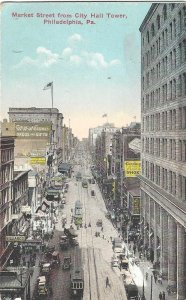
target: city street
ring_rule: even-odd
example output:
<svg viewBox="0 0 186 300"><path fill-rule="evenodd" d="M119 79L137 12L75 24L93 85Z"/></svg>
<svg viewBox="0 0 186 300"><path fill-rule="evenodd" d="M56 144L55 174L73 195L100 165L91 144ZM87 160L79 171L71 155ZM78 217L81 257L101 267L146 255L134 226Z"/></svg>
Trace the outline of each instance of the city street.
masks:
<svg viewBox="0 0 186 300"><path fill-rule="evenodd" d="M111 267L111 258L113 255L112 245L110 237L116 237L117 233L110 221L105 217L106 209L102 197L96 184L90 184L88 189L82 187L81 182L76 182L74 177L69 183L69 189L66 198L66 204L63 211L67 216L67 225L71 225L72 209L74 210L75 205L75 201L79 199L83 205L83 225L87 225L87 229L83 227L78 230L78 238L79 246L82 250L84 275L85 286L84 289L84 299L126 299L125 289L122 281L119 276L119 270L113 271ZM64 287L67 291L69 285L67 277L65 287L58 280L53 287L54 294L53 295L53 299L58 299L58 293L57 289L64 292ZM95 233L97 229L96 223L98 218L103 220L103 231L100 237L95 237ZM80 171L85 178L90 175L89 170L85 168L80 168L79 166L75 168L74 173ZM58 213L58 222L56 225L56 230L58 231L62 230L61 221L61 212ZM106 288L106 277L109 276L110 286ZM95 189L95 197L91 197L90 193L91 189ZM59 271L57 277L56 279L61 277L61 271ZM64 297L62 295L60 299L69 299ZM91 227L88 227L88 223L91 223ZM74 223L72 227L76 227ZM66 274L68 278L68 272Z"/></svg>

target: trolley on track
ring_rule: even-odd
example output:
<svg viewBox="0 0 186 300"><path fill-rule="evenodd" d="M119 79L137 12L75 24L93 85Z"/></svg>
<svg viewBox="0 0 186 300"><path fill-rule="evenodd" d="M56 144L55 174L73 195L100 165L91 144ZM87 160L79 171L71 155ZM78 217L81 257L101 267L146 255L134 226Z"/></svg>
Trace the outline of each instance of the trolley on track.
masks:
<svg viewBox="0 0 186 300"><path fill-rule="evenodd" d="M79 247L76 247L74 253L74 261L72 262L72 266L70 275L71 283L71 295L72 299L83 299L84 281L84 274L82 266L81 251Z"/></svg>
<svg viewBox="0 0 186 300"><path fill-rule="evenodd" d="M80 200L78 200L75 202L75 206L74 219L75 225L80 226L82 225L83 214L82 211L82 202L81 204Z"/></svg>

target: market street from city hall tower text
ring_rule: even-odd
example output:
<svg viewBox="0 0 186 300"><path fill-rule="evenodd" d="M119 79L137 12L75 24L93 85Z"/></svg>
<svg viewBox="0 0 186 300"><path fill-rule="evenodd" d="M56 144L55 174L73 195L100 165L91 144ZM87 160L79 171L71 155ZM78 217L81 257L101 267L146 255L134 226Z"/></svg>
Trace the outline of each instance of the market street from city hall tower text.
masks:
<svg viewBox="0 0 186 300"><path fill-rule="evenodd" d="M186 3L129 3L70 3L66 2L21 3L5 3L2 12L2 99L0 149L0 300L186 300L186 81ZM15 41L9 40L14 35Z"/></svg>

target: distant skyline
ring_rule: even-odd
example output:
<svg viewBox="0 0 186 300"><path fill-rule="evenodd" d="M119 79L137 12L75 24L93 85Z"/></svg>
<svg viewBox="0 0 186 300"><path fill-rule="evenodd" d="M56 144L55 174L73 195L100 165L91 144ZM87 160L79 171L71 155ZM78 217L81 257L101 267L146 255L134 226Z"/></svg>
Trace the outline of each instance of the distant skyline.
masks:
<svg viewBox="0 0 186 300"><path fill-rule="evenodd" d="M107 114L107 120L117 127L125 126L131 122L140 120L141 50L141 42L139 28L152 3L125 2L49 2L41 3L37 2L27 3L4 3L1 14L2 22L2 86L1 119L8 118L7 113L10 107L51 107L51 96L50 89L42 90L49 82L53 81L54 97L54 106L64 115L64 123L68 126L70 121L70 125L74 134L80 138L88 136L88 129L102 125L106 120L102 115ZM64 24L53 24L60 21ZM70 25L73 20L76 24Z"/></svg>

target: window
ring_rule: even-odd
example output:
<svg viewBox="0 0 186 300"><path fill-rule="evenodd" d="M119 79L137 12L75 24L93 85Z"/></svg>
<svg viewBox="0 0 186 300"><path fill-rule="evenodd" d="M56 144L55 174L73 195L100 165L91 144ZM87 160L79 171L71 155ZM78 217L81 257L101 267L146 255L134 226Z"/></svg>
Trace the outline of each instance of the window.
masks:
<svg viewBox="0 0 186 300"><path fill-rule="evenodd" d="M162 35L162 46L164 50L165 42L165 35L163 30Z"/></svg>
<svg viewBox="0 0 186 300"><path fill-rule="evenodd" d="M168 29L165 29L165 38L166 46L168 46Z"/></svg>
<svg viewBox="0 0 186 300"><path fill-rule="evenodd" d="M173 89L172 98L175 99L176 97L176 79L173 79Z"/></svg>
<svg viewBox="0 0 186 300"><path fill-rule="evenodd" d="M167 98L168 95L167 94L167 84L165 84L164 87L165 100L167 101L168 96Z"/></svg>
<svg viewBox="0 0 186 300"><path fill-rule="evenodd" d="M172 52L170 52L170 69L172 72L172 66L173 68L172 62L173 58L172 60Z"/></svg>
<svg viewBox="0 0 186 300"><path fill-rule="evenodd" d="M186 26L186 6L184 6L183 9L183 24L185 28Z"/></svg>
<svg viewBox="0 0 186 300"><path fill-rule="evenodd" d="M168 66L168 59L166 55L165 60L165 74L167 74Z"/></svg>
<svg viewBox="0 0 186 300"><path fill-rule="evenodd" d="M178 80L178 95L179 97L182 96L182 77L183 76L179 75Z"/></svg>
<svg viewBox="0 0 186 300"><path fill-rule="evenodd" d="M186 94L186 73L184 73L183 76L183 90L185 96Z"/></svg>
<svg viewBox="0 0 186 300"><path fill-rule="evenodd" d="M151 36L154 37L155 35L155 28L153 23L151 26Z"/></svg>
<svg viewBox="0 0 186 300"><path fill-rule="evenodd" d="M160 16L158 14L156 21L158 31L160 28Z"/></svg>
<svg viewBox="0 0 186 300"><path fill-rule="evenodd" d="M158 53L162 52L161 51L161 38L159 36L158 43Z"/></svg>
<svg viewBox="0 0 186 300"><path fill-rule="evenodd" d="M175 7L175 4L173 2L171 5L171 9L172 11Z"/></svg>
<svg viewBox="0 0 186 300"><path fill-rule="evenodd" d="M172 100L172 81L171 79L169 86L169 89L170 91L169 90L170 100Z"/></svg>
<svg viewBox="0 0 186 300"><path fill-rule="evenodd" d="M170 23L169 27L170 25L170 38L172 41L173 35L172 23Z"/></svg>
<svg viewBox="0 0 186 300"><path fill-rule="evenodd" d="M176 49L174 49L173 52L173 67L175 70L176 66Z"/></svg>
<svg viewBox="0 0 186 300"><path fill-rule="evenodd" d="M181 67L182 61L182 45L180 42L179 47L179 64Z"/></svg>
<svg viewBox="0 0 186 300"><path fill-rule="evenodd" d="M176 36L176 19L174 19L173 22L173 32L175 38Z"/></svg>
<svg viewBox="0 0 186 300"><path fill-rule="evenodd" d="M149 31L147 31L146 40L147 38L147 42L148 44L150 40L149 37Z"/></svg>
<svg viewBox="0 0 186 300"><path fill-rule="evenodd" d="M186 40L183 40L183 61L186 62Z"/></svg>
<svg viewBox="0 0 186 300"><path fill-rule="evenodd" d="M164 22L167 18L167 5L165 4L163 8L163 16Z"/></svg>
<svg viewBox="0 0 186 300"><path fill-rule="evenodd" d="M182 13L180 10L178 16L179 29L179 33L181 33L182 29Z"/></svg>

